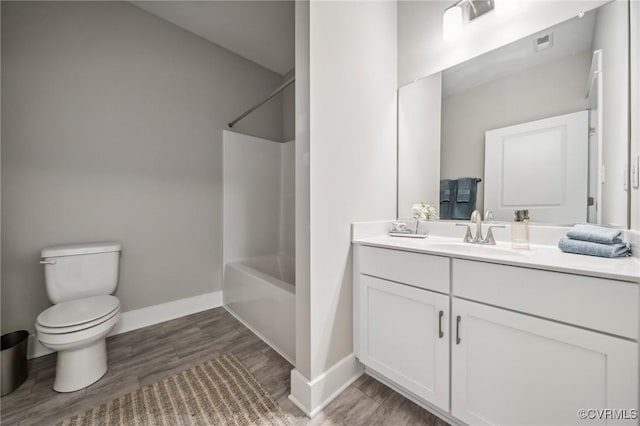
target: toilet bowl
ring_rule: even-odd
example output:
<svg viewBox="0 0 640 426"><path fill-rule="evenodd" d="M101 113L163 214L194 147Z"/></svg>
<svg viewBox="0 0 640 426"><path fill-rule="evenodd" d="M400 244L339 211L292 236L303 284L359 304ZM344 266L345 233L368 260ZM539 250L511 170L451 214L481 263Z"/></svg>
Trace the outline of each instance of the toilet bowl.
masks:
<svg viewBox="0 0 640 426"><path fill-rule="evenodd" d="M46 290L50 300L54 305L41 313L36 320L36 337L46 347L57 352L56 378L53 388L59 392L71 392L85 388L100 379L107 371L106 337L116 325L120 317L120 301L111 294L115 291L118 280L120 244L116 242L104 242L50 247L42 250L40 263L44 265Z"/></svg>
<svg viewBox="0 0 640 426"><path fill-rule="evenodd" d="M61 392L70 392L85 388L100 379L107 371L106 337L116 325L120 316L120 302L115 296L103 295L73 300L55 305L41 313L38 317L36 325L37 338L45 347L58 352L54 390Z"/></svg>

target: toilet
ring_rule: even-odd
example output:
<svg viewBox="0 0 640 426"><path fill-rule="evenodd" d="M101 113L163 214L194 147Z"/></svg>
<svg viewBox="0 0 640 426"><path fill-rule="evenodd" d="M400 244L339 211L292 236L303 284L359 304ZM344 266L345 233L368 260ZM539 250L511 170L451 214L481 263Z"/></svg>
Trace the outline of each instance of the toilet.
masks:
<svg viewBox="0 0 640 426"><path fill-rule="evenodd" d="M111 294L115 291L118 281L120 244L115 242L105 242L51 247L42 250L40 263L44 265L46 288L49 299L54 305L44 311L37 317L36 326L37 339L47 348L58 352L54 390L60 392L71 392L85 388L100 379L107 371L106 337L114 328L120 318L120 301Z"/></svg>

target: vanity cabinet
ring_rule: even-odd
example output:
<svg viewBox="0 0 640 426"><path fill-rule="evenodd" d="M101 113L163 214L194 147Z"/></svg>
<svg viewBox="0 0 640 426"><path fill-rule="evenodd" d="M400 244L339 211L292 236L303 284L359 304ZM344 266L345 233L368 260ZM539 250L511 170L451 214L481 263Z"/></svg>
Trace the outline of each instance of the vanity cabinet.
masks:
<svg viewBox="0 0 640 426"><path fill-rule="evenodd" d="M577 415L579 409L596 408L633 408L637 406L637 344L626 340L465 300L453 299L452 308L456 338L452 346L452 407L451 414L466 423L476 425L512 425L517 424L546 425L564 425L585 424ZM630 420L628 424L636 424Z"/></svg>
<svg viewBox="0 0 640 426"><path fill-rule="evenodd" d="M356 352L361 362L419 397L444 410L449 409L449 318L449 275L450 261L447 257L433 256L369 247L360 247L356 250L357 278L356 300L358 300L356 324ZM444 295L434 290L443 291Z"/></svg>
<svg viewBox="0 0 640 426"><path fill-rule="evenodd" d="M441 293L448 294L450 289L450 258L442 256L434 256L402 251L363 246L359 250L359 273L365 274Z"/></svg>
<svg viewBox="0 0 640 426"><path fill-rule="evenodd" d="M625 409L628 417L638 406L638 303L640 296L637 283L473 260L356 244L354 252L354 343L357 356L371 374L455 424L537 425L614 424L637 424L637 419L579 419L578 409Z"/></svg>
<svg viewBox="0 0 640 426"><path fill-rule="evenodd" d="M638 336L639 303L640 299L638 284L628 282L571 274L459 259L452 259L452 290L453 296L476 301L562 322L635 340Z"/></svg>
<svg viewBox="0 0 640 426"><path fill-rule="evenodd" d="M422 398L447 411L449 404L449 298L445 295L361 274L360 281L360 346L359 355L361 362Z"/></svg>

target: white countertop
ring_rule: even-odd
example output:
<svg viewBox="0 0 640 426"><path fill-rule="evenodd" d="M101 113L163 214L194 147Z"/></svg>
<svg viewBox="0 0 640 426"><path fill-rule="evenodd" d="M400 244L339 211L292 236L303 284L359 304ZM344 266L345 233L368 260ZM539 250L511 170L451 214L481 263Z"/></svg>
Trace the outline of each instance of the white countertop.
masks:
<svg viewBox="0 0 640 426"><path fill-rule="evenodd" d="M429 235L426 239L417 239L391 236L384 234L353 239L354 244L402 250L469 260L473 260L574 274L612 279L640 283L640 259L633 257L616 258L612 259L565 253L554 246L544 245L532 245L530 250L512 250L510 243L499 243L495 246L485 246L467 243L462 243L461 238L455 238Z"/></svg>

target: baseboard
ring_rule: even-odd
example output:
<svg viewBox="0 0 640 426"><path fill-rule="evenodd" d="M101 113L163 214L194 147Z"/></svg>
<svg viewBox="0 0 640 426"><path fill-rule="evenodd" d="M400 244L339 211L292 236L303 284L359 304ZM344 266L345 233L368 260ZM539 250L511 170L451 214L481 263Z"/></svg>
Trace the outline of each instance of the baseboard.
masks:
<svg viewBox="0 0 640 426"><path fill-rule="evenodd" d="M363 374L364 368L356 359L353 352L315 379L310 381L296 369L293 369L291 373L291 393L288 398L309 417L312 418Z"/></svg>
<svg viewBox="0 0 640 426"><path fill-rule="evenodd" d="M222 290L213 292L138 309L122 313L119 322L110 334L110 336L119 334L138 329L210 309L222 306ZM28 353L28 359L36 358L54 352L43 346L36 338L33 334L29 336Z"/></svg>
<svg viewBox="0 0 640 426"><path fill-rule="evenodd" d="M34 334L30 334L28 340L28 351L27 358L30 359L36 358L50 354L54 352L49 349L45 347L39 342Z"/></svg>
<svg viewBox="0 0 640 426"><path fill-rule="evenodd" d="M253 327L252 325L247 322L240 316L230 308L227 305L223 305L223 308L246 327L262 340L281 356L293 366L295 366L295 359L287 354L269 339L267 338Z"/></svg>

